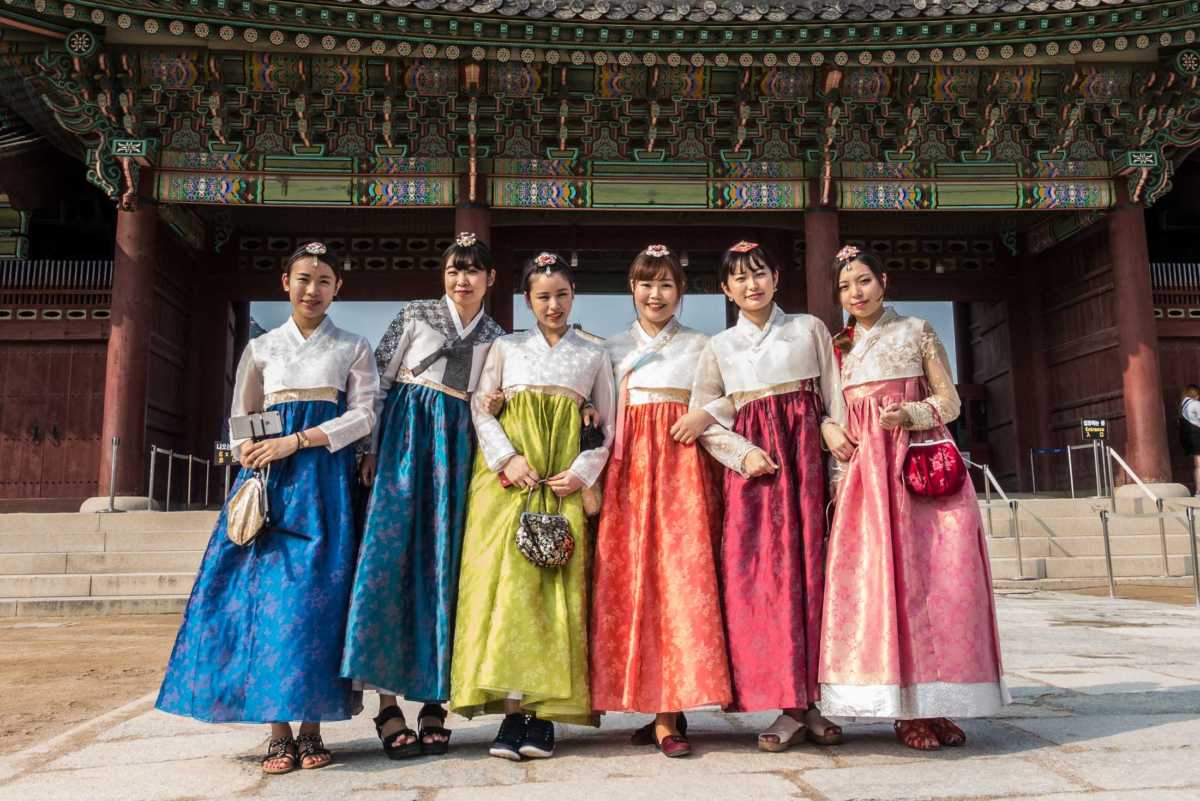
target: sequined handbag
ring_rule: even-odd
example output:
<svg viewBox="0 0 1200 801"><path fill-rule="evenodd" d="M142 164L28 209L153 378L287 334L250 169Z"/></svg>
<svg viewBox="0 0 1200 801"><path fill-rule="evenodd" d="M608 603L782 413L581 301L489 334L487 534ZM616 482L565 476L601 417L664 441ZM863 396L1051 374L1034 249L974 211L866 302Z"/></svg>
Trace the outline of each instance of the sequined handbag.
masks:
<svg viewBox="0 0 1200 801"><path fill-rule="evenodd" d="M918 497L939 498L955 495L962 488L967 476L967 468L964 460L953 440L945 438L928 441L910 442L905 457L902 470L903 480L909 493Z"/></svg>
<svg viewBox="0 0 1200 801"><path fill-rule="evenodd" d="M270 525L270 514L268 484L270 469L269 464L265 470L255 470L230 497L226 504L226 528L228 539L238 546L248 546Z"/></svg>
<svg viewBox="0 0 1200 801"><path fill-rule="evenodd" d="M546 568L564 567L571 559L575 548L575 541L571 533L570 524L566 517L561 514L561 498L559 498L555 513L529 512L529 503L533 493L532 488L526 492L525 506L520 518L516 536L517 548L526 559L535 566Z"/></svg>

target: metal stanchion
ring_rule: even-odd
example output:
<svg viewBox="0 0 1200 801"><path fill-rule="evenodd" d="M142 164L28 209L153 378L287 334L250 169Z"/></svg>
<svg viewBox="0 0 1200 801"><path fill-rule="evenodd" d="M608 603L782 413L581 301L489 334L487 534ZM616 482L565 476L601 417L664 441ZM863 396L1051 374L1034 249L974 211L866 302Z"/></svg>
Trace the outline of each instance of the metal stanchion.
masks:
<svg viewBox="0 0 1200 801"><path fill-rule="evenodd" d="M204 507L206 510L209 506L210 496L211 464L209 459L203 460L205 467L205 484Z"/></svg>
<svg viewBox="0 0 1200 801"><path fill-rule="evenodd" d="M115 513L122 510L117 510L115 506L115 497L117 478L118 451L120 442L120 436L113 436L111 440L110 467L110 489L108 503L108 508L104 511L107 513Z"/></svg>
<svg viewBox="0 0 1200 801"><path fill-rule="evenodd" d="M1115 485L1112 452L1111 447L1105 447L1106 461L1106 475L1108 482L1111 510L1114 515L1117 511L1117 506L1115 492Z"/></svg>
<svg viewBox="0 0 1200 801"><path fill-rule="evenodd" d="M1032 486L1032 494L1037 494L1037 483L1036 466L1034 456L1035 449L1031 448L1029 456L1030 462Z"/></svg>
<svg viewBox="0 0 1200 801"><path fill-rule="evenodd" d="M168 464L166 490L165 511L170 511L171 495L174 457L175 455L172 449L164 452L168 455Z"/></svg>
<svg viewBox="0 0 1200 801"><path fill-rule="evenodd" d="M1196 509L1190 506L1185 509L1187 520L1190 552L1192 565L1192 569L1193 585L1196 605L1200 608L1200 564L1197 559L1197 551L1195 517Z"/></svg>
<svg viewBox="0 0 1200 801"><path fill-rule="evenodd" d="M1158 514L1158 522L1162 561L1163 577L1170 577L1167 542L1165 530L1164 502L1162 498L1156 498L1156 510Z"/></svg>
<svg viewBox="0 0 1200 801"><path fill-rule="evenodd" d="M994 536L993 521L991 503L992 499L990 477L990 469L984 464L983 469L985 492L985 499L987 518L987 529L989 538Z"/></svg>
<svg viewBox="0 0 1200 801"><path fill-rule="evenodd" d="M153 511L153 497L155 489L155 474L157 451L157 446L151 446L150 449L149 483L147 493L149 510Z"/></svg>
<svg viewBox="0 0 1200 801"><path fill-rule="evenodd" d="M1094 471L1096 482L1096 497L1103 497L1104 493L1104 481L1100 464L1099 448L1100 444L1100 440L1092 440L1092 446L1094 467Z"/></svg>
<svg viewBox="0 0 1200 801"><path fill-rule="evenodd" d="M1070 492L1073 501L1076 497L1075 492L1075 488L1073 474L1073 464L1071 447L1066 447L1066 454L1068 466L1068 472Z"/></svg>
<svg viewBox="0 0 1200 801"><path fill-rule="evenodd" d="M226 463L224 474L224 498L227 499L230 491L231 477L231 465Z"/></svg>
<svg viewBox="0 0 1200 801"><path fill-rule="evenodd" d="M1105 510L1101 510L1100 514L1102 525L1102 530L1105 559L1109 590L1110 598L1116 598L1116 593L1115 582L1112 559L1109 535L1109 513Z"/></svg>
<svg viewBox="0 0 1200 801"><path fill-rule="evenodd" d="M1015 545L1018 564L1018 579L1025 580L1023 564L1023 554L1021 545L1020 528L1018 517L1018 508L1016 500L1009 500L1010 518L1010 534L1015 540Z"/></svg>
<svg viewBox="0 0 1200 801"><path fill-rule="evenodd" d="M188 484L186 494L185 510L191 510L192 506L193 476L193 466L196 460L189 454L187 457L188 462L187 477Z"/></svg>

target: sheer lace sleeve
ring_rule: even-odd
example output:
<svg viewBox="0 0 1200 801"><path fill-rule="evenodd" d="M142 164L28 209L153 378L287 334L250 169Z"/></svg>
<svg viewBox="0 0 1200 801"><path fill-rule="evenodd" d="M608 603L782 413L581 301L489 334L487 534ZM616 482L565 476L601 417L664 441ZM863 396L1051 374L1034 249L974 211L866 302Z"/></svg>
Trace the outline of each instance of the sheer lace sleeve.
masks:
<svg viewBox="0 0 1200 801"><path fill-rule="evenodd" d="M379 377L379 388L374 401L374 413L377 422L381 417L387 395L395 382L412 336L412 327L405 324L405 313L402 311L395 316L381 340L374 354ZM379 426L375 426L370 438L367 453L377 453L380 436Z"/></svg>
<svg viewBox="0 0 1200 801"><path fill-rule="evenodd" d="M254 352L254 340L250 340L243 349L236 372L235 382L230 412L230 417L238 417L253 413L261 412L264 397L262 372ZM239 439L230 442L233 459L240 462L240 453L242 446L249 440Z"/></svg>
<svg viewBox="0 0 1200 801"><path fill-rule="evenodd" d="M836 360L831 336L825 324L817 319L814 326L814 335L820 372L819 383L824 412L822 422L832 421L842 426L846 425L847 419L845 403L841 383L840 370Z"/></svg>
<svg viewBox="0 0 1200 801"><path fill-rule="evenodd" d="M744 477L748 477L743 467L746 456L758 448L740 435L718 424L711 424L700 436L699 443L716 461L726 468L739 473Z"/></svg>
<svg viewBox="0 0 1200 801"><path fill-rule="evenodd" d="M701 408L708 412L722 426L727 429L732 428L735 410L732 400L727 397L717 358L709 342L701 352L694 380L689 408Z"/></svg>
<svg viewBox="0 0 1200 801"><path fill-rule="evenodd" d="M903 407L912 421L908 427L911 430L927 430L940 422L945 425L957 418L960 412L961 402L951 376L948 356L942 343L928 322L923 322L920 338L920 347L925 375L933 393L922 401L904 403Z"/></svg>
<svg viewBox="0 0 1200 801"><path fill-rule="evenodd" d="M600 418L600 427L604 434L604 444L600 447L580 452L571 465L570 471L580 478L588 488L594 485L602 472L610 453L614 436L616 402L614 380L614 373L609 355L605 352L595 378L589 399L595 407Z"/></svg>
<svg viewBox="0 0 1200 801"><path fill-rule="evenodd" d="M346 385L347 411L341 415L318 426L329 438L328 451L334 452L372 434L376 418L375 406L379 385L376 363L370 348L365 339L360 338L357 343L354 360L350 367Z"/></svg>
<svg viewBox="0 0 1200 801"><path fill-rule="evenodd" d="M487 411L487 399L490 394L502 388L504 363L505 343L501 338L492 344L483 367L475 390L471 396L470 402L472 417L476 430L479 448L489 468L498 473L513 455L517 453L496 417Z"/></svg>

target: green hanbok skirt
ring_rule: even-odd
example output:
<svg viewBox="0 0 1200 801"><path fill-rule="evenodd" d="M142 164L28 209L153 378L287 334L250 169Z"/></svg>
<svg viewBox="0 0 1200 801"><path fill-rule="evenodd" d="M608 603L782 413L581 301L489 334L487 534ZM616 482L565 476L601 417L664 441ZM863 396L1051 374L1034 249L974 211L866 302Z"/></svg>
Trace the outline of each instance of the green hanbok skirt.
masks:
<svg viewBox="0 0 1200 801"><path fill-rule="evenodd" d="M480 453L476 454L470 489L461 564L452 665L450 707L463 716L504 712L504 700L519 697L523 708L545 719L594 725L588 682L588 565L590 546L579 492L561 500L561 513L567 517L575 543L574 555L564 568L538 568L525 559L516 548L515 535L527 498L524 490L503 487ZM570 398L526 389L508 400L498 419L513 446L544 479L569 468L578 453L581 423L578 405ZM528 498L530 511L554 511L559 499L543 484Z"/></svg>

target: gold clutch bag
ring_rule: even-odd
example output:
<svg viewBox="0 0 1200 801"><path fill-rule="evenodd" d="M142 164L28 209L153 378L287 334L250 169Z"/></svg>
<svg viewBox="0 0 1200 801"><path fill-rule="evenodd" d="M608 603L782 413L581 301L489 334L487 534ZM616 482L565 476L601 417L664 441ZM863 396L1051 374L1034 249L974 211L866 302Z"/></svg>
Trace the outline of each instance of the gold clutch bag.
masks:
<svg viewBox="0 0 1200 801"><path fill-rule="evenodd" d="M269 524L269 502L267 484L270 469L269 464L265 472L256 470L227 501L226 512L227 536L236 545L249 546Z"/></svg>

